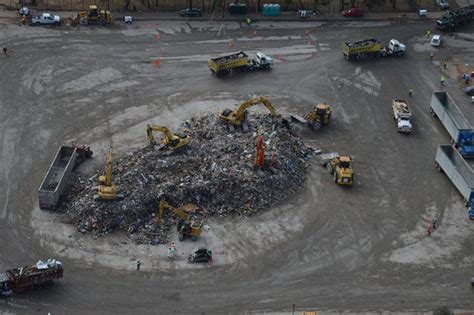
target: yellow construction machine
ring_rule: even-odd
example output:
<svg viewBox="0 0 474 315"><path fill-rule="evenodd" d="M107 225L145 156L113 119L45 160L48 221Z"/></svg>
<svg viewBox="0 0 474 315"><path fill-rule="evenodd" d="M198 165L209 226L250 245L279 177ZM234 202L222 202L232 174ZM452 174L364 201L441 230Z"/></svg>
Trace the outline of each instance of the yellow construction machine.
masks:
<svg viewBox="0 0 474 315"><path fill-rule="evenodd" d="M228 124L229 131L233 132L235 129L235 127L242 127L243 132L248 132L247 113L247 109L252 106L260 104L264 105L270 112L273 116L278 118L281 117L276 111L276 110L266 97L262 96L261 97L249 100L243 103L235 110L226 109L219 115L220 119Z"/></svg>
<svg viewBox="0 0 474 315"><path fill-rule="evenodd" d="M351 164L353 159L349 156L337 156L333 158L328 162L326 166L329 173L333 174L334 178L334 182L340 185L345 185L349 186L353 185L354 176Z"/></svg>
<svg viewBox="0 0 474 315"><path fill-rule="evenodd" d="M163 137L162 142L165 148L170 148L168 149L175 150L181 148L187 145L190 141L190 136L183 134L175 134L171 133L167 127L160 126L156 125L152 125L148 124L146 131L149 145L154 146L156 142L153 135L153 131L159 131L163 133Z"/></svg>
<svg viewBox="0 0 474 315"><path fill-rule="evenodd" d="M157 223L161 222L164 216L164 213L167 209L177 215L180 219L179 224L178 222L177 230L179 234L179 240L182 241L186 237L191 237L192 241L196 241L201 234L203 225L203 222L199 220L188 220L189 214L182 209L173 207L163 200L161 200L159 206L159 213L157 219Z"/></svg>
<svg viewBox="0 0 474 315"><path fill-rule="evenodd" d="M89 11L83 11L79 12L74 16L72 17L73 23L82 25L97 24L101 25L105 25L112 22L112 16L109 10L98 9L97 5L89 5Z"/></svg>
<svg viewBox="0 0 474 315"><path fill-rule="evenodd" d="M108 200L112 200L117 198L117 193L116 188L112 181L112 160L113 162L112 156L113 150L110 146L107 162L106 168L106 172L104 176L99 176L98 181L99 179L98 194L101 199Z"/></svg>
<svg viewBox="0 0 474 315"><path fill-rule="evenodd" d="M309 112L303 117L292 113L291 117L292 121L303 124L307 124L313 131L317 131L324 125L329 124L332 112L330 105L323 103L316 106Z"/></svg>
<svg viewBox="0 0 474 315"><path fill-rule="evenodd" d="M324 104L319 104L315 106L313 110L307 113L304 117L308 124L314 131L318 131L321 127L323 125L327 125L329 124L332 112L330 105L323 103Z"/></svg>

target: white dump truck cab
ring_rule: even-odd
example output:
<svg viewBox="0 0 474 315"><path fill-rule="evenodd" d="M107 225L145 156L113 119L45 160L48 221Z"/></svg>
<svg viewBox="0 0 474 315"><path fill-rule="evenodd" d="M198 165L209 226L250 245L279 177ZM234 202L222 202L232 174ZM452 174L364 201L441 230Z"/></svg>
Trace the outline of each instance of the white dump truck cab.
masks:
<svg viewBox="0 0 474 315"><path fill-rule="evenodd" d="M398 126L398 131L401 133L411 133L412 131L411 115L400 115L398 118L397 122Z"/></svg>
<svg viewBox="0 0 474 315"><path fill-rule="evenodd" d="M404 55L406 51L406 46L402 43L395 39L391 39L388 46L389 50L392 54L399 55Z"/></svg>
<svg viewBox="0 0 474 315"><path fill-rule="evenodd" d="M256 58L255 60L258 66L262 67L267 69L273 66L273 59L270 57L261 52L257 52L256 54Z"/></svg>

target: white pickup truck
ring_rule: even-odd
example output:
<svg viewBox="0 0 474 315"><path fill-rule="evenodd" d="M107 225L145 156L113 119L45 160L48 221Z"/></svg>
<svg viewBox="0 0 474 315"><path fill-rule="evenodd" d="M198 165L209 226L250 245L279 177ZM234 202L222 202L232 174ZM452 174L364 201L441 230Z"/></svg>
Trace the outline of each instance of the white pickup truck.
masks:
<svg viewBox="0 0 474 315"><path fill-rule="evenodd" d="M412 124L411 120L412 114L410 110L406 101L404 100L393 100L392 104L393 118L397 121L398 131L398 132L402 133L406 133L408 134L412 132Z"/></svg>
<svg viewBox="0 0 474 315"><path fill-rule="evenodd" d="M37 26L42 25L50 25L59 26L61 21L60 16L51 14L52 13L41 13L43 14L37 16L33 16L31 20L31 25Z"/></svg>

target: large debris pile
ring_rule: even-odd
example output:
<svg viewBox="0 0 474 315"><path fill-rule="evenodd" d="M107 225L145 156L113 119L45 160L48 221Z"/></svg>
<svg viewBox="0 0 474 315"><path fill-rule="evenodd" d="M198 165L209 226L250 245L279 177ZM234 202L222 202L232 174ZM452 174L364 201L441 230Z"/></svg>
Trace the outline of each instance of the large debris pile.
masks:
<svg viewBox="0 0 474 315"><path fill-rule="evenodd" d="M246 133L238 132L230 134L214 114L191 119L183 127L185 132L190 133L193 138L185 151L173 153L147 148L131 152L114 161L113 180L119 193L124 194L125 198L121 200L105 201L96 198L96 178L74 178L72 187L66 192L61 207L68 216L70 222L76 224L79 231L99 236L119 229L126 231L134 242L156 244L167 242L168 232L177 221L174 215L168 213L160 223L155 222L159 201L164 200L176 207L186 204L199 205L201 214L216 216L238 215L250 216L263 209L273 205L294 193L305 181L307 158L312 155L313 150L305 146L299 138L284 125L267 115L252 115L249 119L250 132ZM267 153L274 153L274 169L256 173L253 168L257 134L263 134Z"/></svg>

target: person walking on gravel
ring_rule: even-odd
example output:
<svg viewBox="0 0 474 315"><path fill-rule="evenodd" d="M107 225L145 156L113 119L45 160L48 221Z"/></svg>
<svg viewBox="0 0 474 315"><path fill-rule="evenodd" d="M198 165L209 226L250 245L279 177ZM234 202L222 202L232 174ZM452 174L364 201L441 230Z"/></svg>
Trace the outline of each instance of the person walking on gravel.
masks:
<svg viewBox="0 0 474 315"><path fill-rule="evenodd" d="M137 269L137 271L140 271L141 263L140 259L139 261L138 259L136 263Z"/></svg>
<svg viewBox="0 0 474 315"><path fill-rule="evenodd" d="M3 45L3 52L6 56L7 54L7 46L5 45Z"/></svg>

